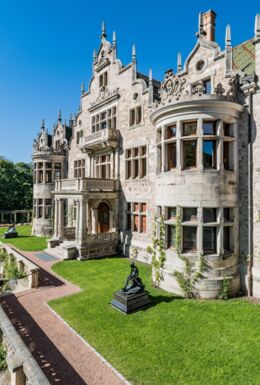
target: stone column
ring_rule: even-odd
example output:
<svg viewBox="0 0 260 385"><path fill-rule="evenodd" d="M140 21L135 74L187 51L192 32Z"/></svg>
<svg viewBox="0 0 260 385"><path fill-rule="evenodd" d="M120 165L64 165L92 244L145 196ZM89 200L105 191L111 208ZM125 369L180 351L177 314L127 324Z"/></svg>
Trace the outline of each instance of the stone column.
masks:
<svg viewBox="0 0 260 385"><path fill-rule="evenodd" d="M56 197L54 200L54 237L57 238L58 236L58 227L59 211L58 200Z"/></svg>
<svg viewBox="0 0 260 385"><path fill-rule="evenodd" d="M197 147L198 145L197 152L197 166L200 171L204 170L203 169L203 133L202 124L202 120L201 117L198 121L197 134L198 132L198 140Z"/></svg>
<svg viewBox="0 0 260 385"><path fill-rule="evenodd" d="M113 212L111 209L109 212L109 231L113 231L114 230L113 221L114 223L113 218Z"/></svg>
<svg viewBox="0 0 260 385"><path fill-rule="evenodd" d="M76 210L76 217L75 234L75 239L78 243L79 241L79 231L80 215L80 202L78 199L76 202L77 209Z"/></svg>
<svg viewBox="0 0 260 385"><path fill-rule="evenodd" d="M164 140L165 136L164 132L165 134L165 126L162 126L161 139L161 172L164 172L165 168L165 145Z"/></svg>
<svg viewBox="0 0 260 385"><path fill-rule="evenodd" d="M182 151L181 150L181 125L180 121L178 121L176 127L176 154L177 152L176 166L178 174L181 174L182 164L182 160L181 155Z"/></svg>
<svg viewBox="0 0 260 385"><path fill-rule="evenodd" d="M79 223L78 240L80 243L84 243L86 236L86 202L84 198L79 201Z"/></svg>
<svg viewBox="0 0 260 385"><path fill-rule="evenodd" d="M115 160L115 178L118 179L120 178L120 163L119 148L116 149Z"/></svg>
<svg viewBox="0 0 260 385"><path fill-rule="evenodd" d="M114 179L115 179L116 171L116 160L115 153L115 149L113 149L112 156L112 160L111 165L112 163L111 172L111 178Z"/></svg>
<svg viewBox="0 0 260 385"><path fill-rule="evenodd" d="M219 143L217 153L217 169L223 172L224 171L223 156L223 139L224 135L223 128L223 121L221 118L221 122L220 120L219 125L217 135L219 135L220 139L219 138Z"/></svg>
<svg viewBox="0 0 260 385"><path fill-rule="evenodd" d="M43 162L43 184L47 183L46 182L46 162Z"/></svg>
<svg viewBox="0 0 260 385"><path fill-rule="evenodd" d="M203 252L203 226L202 222L203 218L203 209L200 207L199 206L197 214L198 218L197 236L197 249L198 255L201 255Z"/></svg>
<svg viewBox="0 0 260 385"><path fill-rule="evenodd" d="M92 212L92 234L96 234L97 232L98 216L98 209L94 209L93 207Z"/></svg>
<svg viewBox="0 0 260 385"><path fill-rule="evenodd" d="M219 229L219 231L217 237L217 252L220 256L221 255L224 253L223 240L223 228L224 222L223 209L222 207L219 211L218 220L220 224Z"/></svg>
<svg viewBox="0 0 260 385"><path fill-rule="evenodd" d="M92 159L93 159L91 155L89 155L89 166L88 175L90 179L92 176Z"/></svg>
<svg viewBox="0 0 260 385"><path fill-rule="evenodd" d="M62 239L64 236L64 201L63 199L59 199L58 202L59 211L58 220L58 237Z"/></svg>

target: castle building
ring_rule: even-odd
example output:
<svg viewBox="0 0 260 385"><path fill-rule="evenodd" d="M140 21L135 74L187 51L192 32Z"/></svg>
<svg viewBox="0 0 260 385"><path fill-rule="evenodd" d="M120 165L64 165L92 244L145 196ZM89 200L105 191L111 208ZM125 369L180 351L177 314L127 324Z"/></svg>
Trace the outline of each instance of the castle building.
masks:
<svg viewBox="0 0 260 385"><path fill-rule="evenodd" d="M151 244L155 217L163 216L165 225L165 238L166 260L160 287L172 292L182 293L173 273L184 267L176 251L177 215L181 242L181 252L198 266L201 255L209 266L198 284L198 292L201 298L217 298L227 280L231 295L238 295L241 291L260 298L260 156L260 89L257 80L260 76L260 14L256 15L254 38L232 47L230 25L226 27L225 48L221 49L215 39L215 13L211 10L200 15L196 44L183 65L179 53L176 71L168 69L162 82L153 79L151 69L148 77L138 72L135 46L132 48L132 62L124 66L117 56L117 46L115 32L111 44L107 39L105 25L102 26L101 42L98 52L93 55L93 74L87 92L82 85L79 111L67 124L63 122L60 113L51 135L46 131L43 121L40 133L34 143L34 211L33 234L50 236L48 252L67 258L86 259L120 254L134 257L141 261L152 262L146 247Z"/></svg>

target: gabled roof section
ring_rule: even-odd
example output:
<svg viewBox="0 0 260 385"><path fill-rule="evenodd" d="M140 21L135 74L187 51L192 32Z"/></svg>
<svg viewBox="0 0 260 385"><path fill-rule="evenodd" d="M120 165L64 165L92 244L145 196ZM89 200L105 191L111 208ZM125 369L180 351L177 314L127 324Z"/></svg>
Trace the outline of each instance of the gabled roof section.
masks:
<svg viewBox="0 0 260 385"><path fill-rule="evenodd" d="M252 75L255 71L255 48L253 42L254 39L250 39L234 47L233 48L233 69L241 71L245 73L245 75Z"/></svg>

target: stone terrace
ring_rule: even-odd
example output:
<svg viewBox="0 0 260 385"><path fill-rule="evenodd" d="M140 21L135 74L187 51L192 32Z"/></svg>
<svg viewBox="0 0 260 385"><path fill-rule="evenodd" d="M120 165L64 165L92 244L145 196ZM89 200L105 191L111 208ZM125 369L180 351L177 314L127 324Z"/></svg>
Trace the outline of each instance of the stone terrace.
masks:
<svg viewBox="0 0 260 385"><path fill-rule="evenodd" d="M51 271L51 265L57 261L45 261L37 257L37 253L28 253L22 252L25 256L40 267L40 284L39 288L20 293L13 294L1 298L0 303L26 345L29 349L38 364L51 384L70 385L121 385L127 383L120 374L117 374L115 370L97 354L74 332L47 306L46 302L56 298L80 292L79 288L59 277Z"/></svg>

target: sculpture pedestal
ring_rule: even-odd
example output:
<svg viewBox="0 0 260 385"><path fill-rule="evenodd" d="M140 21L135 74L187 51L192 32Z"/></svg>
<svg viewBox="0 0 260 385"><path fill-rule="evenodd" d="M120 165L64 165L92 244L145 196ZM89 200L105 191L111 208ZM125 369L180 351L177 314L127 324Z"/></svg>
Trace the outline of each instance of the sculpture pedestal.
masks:
<svg viewBox="0 0 260 385"><path fill-rule="evenodd" d="M122 290L118 290L118 291L114 293L114 298L111 302L112 306L126 314L136 311L148 306L148 305L152 302L148 295L148 292L144 291L138 293L128 294L126 293L128 292L123 292Z"/></svg>
<svg viewBox="0 0 260 385"><path fill-rule="evenodd" d="M16 232L9 232L11 233L6 232L5 234L4 232L3 238L5 239L14 238L18 237L18 233Z"/></svg>

